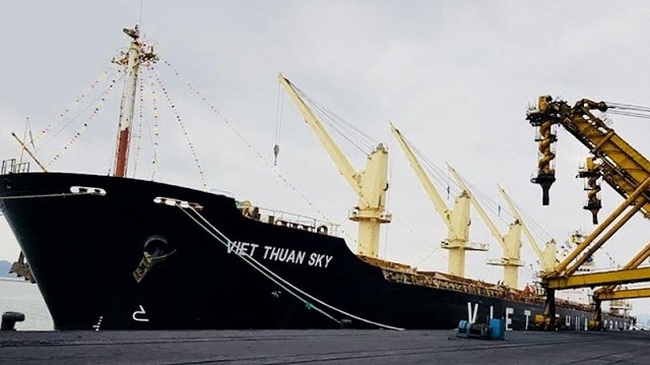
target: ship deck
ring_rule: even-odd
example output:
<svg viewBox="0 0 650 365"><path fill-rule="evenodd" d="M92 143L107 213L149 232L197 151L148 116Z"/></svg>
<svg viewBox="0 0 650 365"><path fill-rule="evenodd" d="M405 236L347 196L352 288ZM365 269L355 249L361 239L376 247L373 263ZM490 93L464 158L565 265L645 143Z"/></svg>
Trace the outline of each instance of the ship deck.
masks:
<svg viewBox="0 0 650 365"><path fill-rule="evenodd" d="M468 363L530 364L590 364L599 363L647 364L650 357L650 332L632 331L578 332L506 332L506 340L457 339L454 331L442 330L428 331L346 330L288 330L276 331L184 331L26 332L0 331L0 363L41 364L59 363L74 364L134 363L141 364L296 364L314 363L321 364L445 364Z"/></svg>

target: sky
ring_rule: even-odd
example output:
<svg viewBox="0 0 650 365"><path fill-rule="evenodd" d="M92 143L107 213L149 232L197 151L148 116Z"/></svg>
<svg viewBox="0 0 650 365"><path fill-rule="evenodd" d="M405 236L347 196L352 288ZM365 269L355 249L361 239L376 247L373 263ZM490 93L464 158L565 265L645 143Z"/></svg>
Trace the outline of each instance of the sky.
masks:
<svg viewBox="0 0 650 365"><path fill-rule="evenodd" d="M203 185L194 159L199 160L208 188L265 207L339 222L351 249L355 248L356 227L345 217L358 200L276 80L280 71L305 93L390 150L388 207L394 218L389 227L382 227L381 256L426 270L446 271L448 254L438 247L447 232L391 134L388 121L392 121L425 157L443 170L447 161L486 196L499 202L498 182L545 233L540 239L551 237L562 243L574 229L587 234L593 229L590 213L581 209L586 199L582 181L574 178L588 151L565 131L559 129L556 161L557 181L551 189L551 206L541 207L541 189L529 181L536 168L537 152L533 129L524 117L539 95L549 94L572 103L581 98L650 106L650 76L643 72L650 56L646 37L650 32L650 4L643 1L434 1L202 1L164 2L114 0L110 1L0 2L0 50L0 154L4 160L21 154L11 132L23 135L27 120L34 136L51 124L44 138L35 140L36 154L51 170L107 174L112 167L122 78L117 77L104 102L100 97L117 74L110 62L130 41L121 30L139 23L146 43L154 46L161 59L143 80L164 85L178 118L163 93L158 92L159 117L150 108L142 111L144 121L142 151L130 169L139 178L151 179L153 127L159 128L157 180L201 189ZM597 254L597 266L624 265L647 241L645 219L636 216ZM492 281L501 279L501 268L484 265L486 259L499 257L500 249L478 216L473 215L471 241L492 244L489 253L468 253L467 276ZM647 157L650 123L642 119L609 116L614 130ZM0 218L0 259L14 261L20 250L4 218ZM332 134L357 169L363 169L366 156L340 135ZM607 186L602 186L601 220L623 200ZM634 300L635 312L650 312L650 299ZM522 256L528 264L537 261L529 247L524 245ZM533 272L525 268L520 275L520 284L533 281ZM275 170L272 165L274 143L281 147ZM507 216L494 218L505 232Z"/></svg>

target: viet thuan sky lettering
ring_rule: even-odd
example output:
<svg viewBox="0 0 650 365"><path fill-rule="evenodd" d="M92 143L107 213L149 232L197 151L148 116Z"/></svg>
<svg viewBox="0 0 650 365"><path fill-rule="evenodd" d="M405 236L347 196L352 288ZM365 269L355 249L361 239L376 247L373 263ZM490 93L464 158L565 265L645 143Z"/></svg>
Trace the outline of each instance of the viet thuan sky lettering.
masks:
<svg viewBox="0 0 650 365"><path fill-rule="evenodd" d="M538 239L555 238L559 247L575 229L587 234L593 229L590 213L581 209L587 199L582 180L574 178L588 151L563 129L559 129L556 161L557 181L551 189L551 206L541 207L541 189L529 181L536 168L537 152L533 129L525 119L527 108L545 93L572 103L581 98L650 106L650 76L646 70L650 55L646 39L650 31L650 4L642 1L537 1L328 1L146 2L118 1L0 2L0 50L0 158L19 157L20 151L10 132L24 136L28 119L36 153L54 171L108 174L113 163L119 101L123 80L119 79L103 101L101 96L117 70L110 62L130 41L121 30L139 23L146 43L154 46L162 60L144 82L160 79L167 93L157 92L158 111L136 109L134 120L144 120L139 158L132 146L130 175L149 180L155 170L157 181L203 188L195 159L199 159L208 189L226 193L265 208L283 210L340 223L350 249L356 250L356 226L345 217L358 200L288 97L278 86L277 75L280 71L302 91L390 150L388 210L393 214L393 223L382 227L380 256L427 270L447 271L447 254L439 245L448 233L391 134L388 121L392 121L419 151L444 172L446 161L502 210L492 218L504 233L510 218L496 188L499 182L538 227ZM618 232L596 256L597 268L623 265L648 242L646 221L639 215ZM500 255L502 250L478 216L473 212L470 240L491 245L490 252L467 254L467 276L493 282L502 279L502 268L484 264ZM608 121L625 140L647 157L650 125L647 120L614 116ZM14 261L20 250L4 218L0 218L0 259ZM533 281L538 261L525 241L520 286ZM346 139L330 130L357 170L365 166L365 156ZM603 183L601 220L623 200ZM635 300L635 312L650 312L650 300ZM158 163L153 167L152 147L156 133ZM277 166L273 167L273 145L280 145ZM438 186L450 206L455 195ZM42 139L37 134L49 125L53 126Z"/></svg>

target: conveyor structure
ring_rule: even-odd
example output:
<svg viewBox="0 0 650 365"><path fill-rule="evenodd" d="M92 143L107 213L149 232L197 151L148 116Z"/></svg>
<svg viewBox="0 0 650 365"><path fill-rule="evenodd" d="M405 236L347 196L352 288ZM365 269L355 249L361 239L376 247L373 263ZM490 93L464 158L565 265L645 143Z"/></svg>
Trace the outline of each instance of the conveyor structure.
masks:
<svg viewBox="0 0 650 365"><path fill-rule="evenodd" d="M595 327L600 327L600 302L604 300L624 299L650 296L650 289L630 289L615 291L617 285L626 283L650 281L650 268L639 267L650 255L650 244L645 247L621 270L575 275L576 271L637 212L641 210L646 218L650 216L650 161L619 136L604 120L595 115L598 111L626 115L639 116L650 112L650 108L594 101L582 99L573 106L561 100L555 100L549 96L540 96L536 108L529 110L527 120L538 129L536 140L539 144L538 174L530 180L541 186L543 194L542 201L545 206L550 202L549 190L555 180L554 157L554 144L557 140L555 126L561 125L590 151L590 155L585 166L577 176L587 179L588 201L584 208L592 212L594 225L598 223L597 214L602 205L597 193L600 189L599 178L603 180L623 197L624 201L603 221L561 262L552 271L543 277L543 283L547 290L547 303L544 314L549 329L555 328L555 290L570 288L604 286L595 292L595 317L592 322Z"/></svg>

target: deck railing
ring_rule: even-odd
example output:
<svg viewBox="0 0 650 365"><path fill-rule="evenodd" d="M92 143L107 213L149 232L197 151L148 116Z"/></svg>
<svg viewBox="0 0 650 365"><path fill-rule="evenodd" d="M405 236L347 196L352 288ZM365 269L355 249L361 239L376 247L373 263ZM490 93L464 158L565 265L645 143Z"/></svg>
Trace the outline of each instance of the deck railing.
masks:
<svg viewBox="0 0 650 365"><path fill-rule="evenodd" d="M334 236L338 236L339 232L339 225L334 223L321 220L314 218L292 213L253 206L249 201L238 202L238 207L244 216L266 223L301 230Z"/></svg>
<svg viewBox="0 0 650 365"><path fill-rule="evenodd" d="M30 162L19 162L14 158L11 159L3 160L2 165L0 172L3 175L11 173L25 173L29 172L30 168Z"/></svg>

